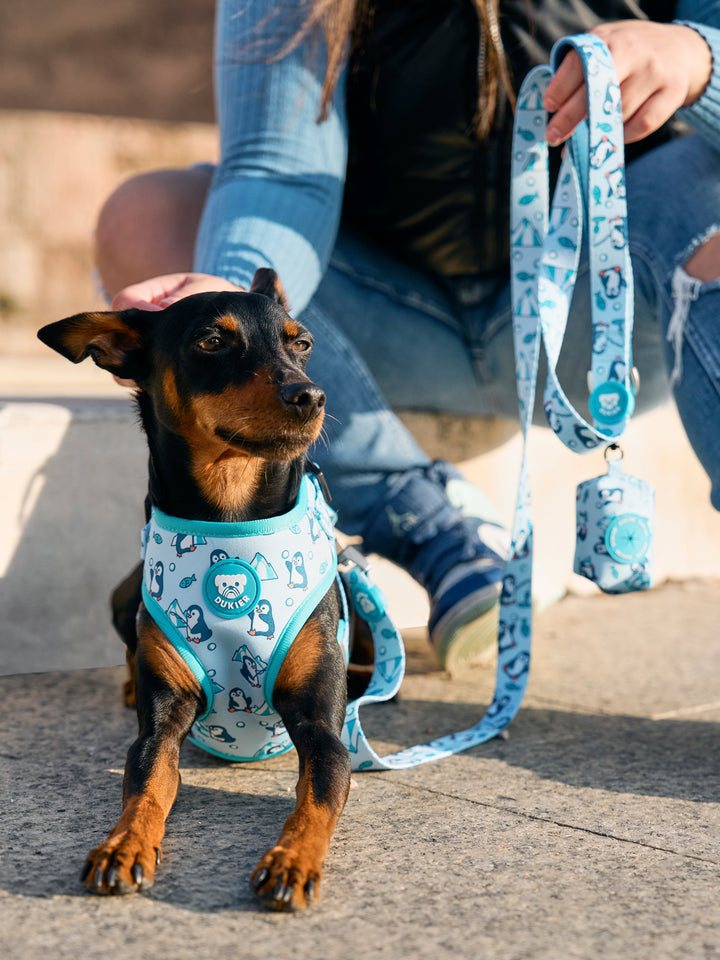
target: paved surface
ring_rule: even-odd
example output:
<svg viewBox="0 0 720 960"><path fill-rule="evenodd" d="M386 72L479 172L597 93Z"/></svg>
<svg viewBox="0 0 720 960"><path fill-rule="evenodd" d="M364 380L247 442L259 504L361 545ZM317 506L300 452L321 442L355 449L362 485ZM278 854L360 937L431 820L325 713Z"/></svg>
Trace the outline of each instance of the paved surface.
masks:
<svg viewBox="0 0 720 960"><path fill-rule="evenodd" d="M645 595L565 599L539 616L533 672L524 708L511 728L511 737L410 772L358 775L327 862L321 904L302 915L269 915L255 905L246 885L248 875L293 806L294 754L242 768L231 767L186 744L182 754L183 787L169 824L156 886L142 897L99 899L83 893L76 875L86 852L98 842L118 814L124 753L136 730L133 715L120 706L121 667L0 677L2 710L0 929L6 960L195 957L422 958L715 958L720 952L720 773L718 762L720 647L717 636L720 582L672 584ZM471 669L453 680L436 671L420 631L409 634L409 672L398 701L365 711L368 733L384 749L415 742L475 723L492 692L493 666ZM85 637L88 654L103 639Z"/></svg>
<svg viewBox="0 0 720 960"><path fill-rule="evenodd" d="M146 453L126 406L94 402L0 406L0 484L6 510L0 535L0 728L0 955L8 960L212 958L445 958L677 960L720 956L720 766L718 762L720 647L717 634L720 580L673 582L644 595L567 597L538 616L529 693L507 739L413 771L358 775L328 858L320 905L302 915L276 916L259 909L247 888L247 877L293 807L295 755L234 768L187 745L182 752L183 787L171 817L156 885L144 896L102 899L86 894L76 878L85 855L105 834L119 814L123 763L137 721L120 703L123 649L108 626L106 593L135 557ZM398 701L365 710L365 728L381 750L405 746L473 725L493 695L492 663L450 678L436 670L423 631L406 629L410 668ZM380 580L405 628L422 621L418 598L382 569ZM100 563L90 541L98 536L112 540L111 556Z"/></svg>

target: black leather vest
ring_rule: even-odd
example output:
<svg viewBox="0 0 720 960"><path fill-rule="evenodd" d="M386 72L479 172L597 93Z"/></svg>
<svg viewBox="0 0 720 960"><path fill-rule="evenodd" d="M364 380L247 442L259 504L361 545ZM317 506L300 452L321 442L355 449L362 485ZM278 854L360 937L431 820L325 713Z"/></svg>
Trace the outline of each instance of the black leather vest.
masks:
<svg viewBox="0 0 720 960"><path fill-rule="evenodd" d="M480 41L478 16L471 0L376 0L372 26L351 59L347 97L350 131L348 173L343 213L344 225L378 242L403 259L440 275L495 274L508 270L509 170L512 117L508 101L501 98L492 132L486 140L478 140L471 125L476 108ZM600 21L641 18L668 22L673 16L675 3L661 0L638 3L628 0L500 0L501 33L516 92L528 69L539 63L547 63L552 45L560 36L587 31ZM657 134L627 149L627 161L668 138L674 132L668 124Z"/></svg>

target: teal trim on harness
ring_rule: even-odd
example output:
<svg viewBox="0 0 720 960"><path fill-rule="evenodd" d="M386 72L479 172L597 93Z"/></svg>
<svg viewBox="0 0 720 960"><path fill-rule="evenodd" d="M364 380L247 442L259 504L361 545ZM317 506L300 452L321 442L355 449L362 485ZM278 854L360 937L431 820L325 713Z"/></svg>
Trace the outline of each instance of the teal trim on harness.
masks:
<svg viewBox="0 0 720 960"><path fill-rule="evenodd" d="M198 681L206 699L206 708L202 715L197 718L202 721L211 712L214 701L214 690L210 679L201 662L195 655L176 627L154 598L150 597L144 579L141 586L142 598L148 612L158 627L163 633L174 648L180 655Z"/></svg>
<svg viewBox="0 0 720 960"><path fill-rule="evenodd" d="M229 538L241 538L268 535L285 530L302 519L308 509L308 497L307 482L301 482L297 502L290 511L278 516L265 519L232 523L194 520L187 521L167 515L158 508L153 507L153 516L158 526L171 533L192 534L208 537ZM320 489L314 476L306 474L303 479Z"/></svg>
<svg viewBox="0 0 720 960"><path fill-rule="evenodd" d="M226 754L209 746L193 737L191 732L185 739L200 749L206 752L225 760L231 759L234 762L242 763L253 762L257 762L285 754L294 748L292 741L282 749L267 756L253 756L249 757L241 756L235 756L231 758Z"/></svg>

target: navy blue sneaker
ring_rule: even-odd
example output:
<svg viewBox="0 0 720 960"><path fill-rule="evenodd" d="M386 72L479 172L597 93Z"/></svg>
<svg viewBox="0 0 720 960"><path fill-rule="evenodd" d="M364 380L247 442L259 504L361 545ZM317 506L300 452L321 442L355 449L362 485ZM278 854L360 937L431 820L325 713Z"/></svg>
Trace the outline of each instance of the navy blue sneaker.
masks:
<svg viewBox="0 0 720 960"><path fill-rule="evenodd" d="M489 502L449 464L439 461L426 468L409 471L397 477L381 507L370 519L363 536L363 551L379 553L407 570L429 593L431 605L429 628L430 639L442 667L450 671L483 658L494 648L497 636L499 598L507 550L508 538Z"/></svg>
<svg viewBox="0 0 720 960"><path fill-rule="evenodd" d="M504 559L488 547L487 556L456 565L439 584L431 596L431 609L428 627L430 640L442 668L452 673L461 667L474 663L493 652L497 643L499 600L504 570ZM503 529L490 524L480 524L479 537L491 536L494 541L497 534L505 534Z"/></svg>

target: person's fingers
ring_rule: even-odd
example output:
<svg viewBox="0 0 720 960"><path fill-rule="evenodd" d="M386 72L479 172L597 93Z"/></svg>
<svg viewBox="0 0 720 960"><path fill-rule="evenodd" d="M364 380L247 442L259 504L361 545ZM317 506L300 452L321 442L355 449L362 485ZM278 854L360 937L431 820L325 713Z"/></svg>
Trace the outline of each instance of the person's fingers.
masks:
<svg viewBox="0 0 720 960"><path fill-rule="evenodd" d="M148 304L156 304L161 300L176 293L188 279L188 273L179 273L159 276L126 287L119 291L113 299L112 304L113 308L120 309L137 306Z"/></svg>
<svg viewBox="0 0 720 960"><path fill-rule="evenodd" d="M546 136L548 143L552 146L560 144L570 136L575 128L587 115L586 89L584 84L563 104L552 117L548 125Z"/></svg>
<svg viewBox="0 0 720 960"><path fill-rule="evenodd" d="M644 138L661 127L677 108L673 95L668 90L659 90L644 101L625 123L625 143L635 142Z"/></svg>
<svg viewBox="0 0 720 960"><path fill-rule="evenodd" d="M576 51L571 50L562 61L548 85L543 98L543 106L550 113L555 113L576 93L580 87L584 87L584 77L580 59Z"/></svg>

